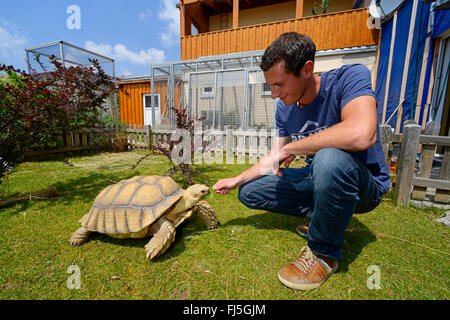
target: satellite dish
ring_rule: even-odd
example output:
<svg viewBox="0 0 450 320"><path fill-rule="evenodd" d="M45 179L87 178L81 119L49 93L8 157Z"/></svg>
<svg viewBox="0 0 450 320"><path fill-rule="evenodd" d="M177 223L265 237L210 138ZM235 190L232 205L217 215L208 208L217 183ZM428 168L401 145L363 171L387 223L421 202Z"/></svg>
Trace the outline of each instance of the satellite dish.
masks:
<svg viewBox="0 0 450 320"><path fill-rule="evenodd" d="M380 1L372 0L370 5L369 8L369 14L374 18L382 18L382 10L380 6L378 6L378 2Z"/></svg>

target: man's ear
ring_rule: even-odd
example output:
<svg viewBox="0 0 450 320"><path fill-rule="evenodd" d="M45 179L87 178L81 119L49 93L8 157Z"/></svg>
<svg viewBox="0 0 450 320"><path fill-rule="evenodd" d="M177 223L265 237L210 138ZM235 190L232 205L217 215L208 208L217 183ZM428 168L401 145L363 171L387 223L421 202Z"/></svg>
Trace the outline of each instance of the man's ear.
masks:
<svg viewBox="0 0 450 320"><path fill-rule="evenodd" d="M306 77L309 77L314 74L314 62L312 60L308 60L302 68L301 71L302 75Z"/></svg>

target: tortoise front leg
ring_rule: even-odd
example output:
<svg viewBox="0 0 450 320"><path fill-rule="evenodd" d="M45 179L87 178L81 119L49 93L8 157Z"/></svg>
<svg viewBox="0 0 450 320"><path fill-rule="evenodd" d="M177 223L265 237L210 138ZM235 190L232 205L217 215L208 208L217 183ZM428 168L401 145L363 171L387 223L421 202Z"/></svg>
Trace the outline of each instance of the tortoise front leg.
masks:
<svg viewBox="0 0 450 320"><path fill-rule="evenodd" d="M80 228L74 232L69 241L72 246L78 246L84 244L88 239L91 232L86 229L87 228L82 227Z"/></svg>
<svg viewBox="0 0 450 320"><path fill-rule="evenodd" d="M152 238L145 247L146 255L149 260L151 260L156 257L164 253L168 249L175 239L175 229L173 225L170 221L165 218L161 218L152 228L151 233L155 235Z"/></svg>
<svg viewBox="0 0 450 320"><path fill-rule="evenodd" d="M220 223L214 211L207 201L203 200L198 202L197 207L197 213L200 217L207 228L209 230L218 228L220 225Z"/></svg>

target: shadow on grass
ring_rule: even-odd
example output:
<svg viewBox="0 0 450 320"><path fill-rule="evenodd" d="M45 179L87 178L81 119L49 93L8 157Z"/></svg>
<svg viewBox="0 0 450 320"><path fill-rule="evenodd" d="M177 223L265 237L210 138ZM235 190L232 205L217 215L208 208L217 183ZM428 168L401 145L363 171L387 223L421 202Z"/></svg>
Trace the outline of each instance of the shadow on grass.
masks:
<svg viewBox="0 0 450 320"><path fill-rule="evenodd" d="M28 199L23 199L10 204L2 208L11 207L18 204L20 205L10 214L15 215L28 209L36 202L42 203L44 204L42 208L58 206L58 205L67 206L71 205L72 202L79 201L92 204L97 195L106 187L119 181L125 179L131 178L135 175L132 173L127 175L116 173L107 174L99 173L91 173L91 175L68 179L61 182L54 183L49 187L54 187L59 194L55 196L47 199L34 199L31 201ZM10 200L12 198L27 195L15 193L9 196ZM82 214L87 212L80 212L80 219Z"/></svg>
<svg viewBox="0 0 450 320"><path fill-rule="evenodd" d="M343 257L339 264L338 272L347 272L349 266L360 254L365 246L375 241L376 241L376 236L363 224L357 219L357 215L354 215L351 220L349 225L344 235L345 242L342 246L342 251ZM227 222L222 227L237 225L250 225L258 229L271 230L285 230L297 234L295 229L298 224L305 224L309 222L308 218L300 217L290 216L269 212L264 212L266 213L257 214L247 217L234 219ZM301 248L298 248L299 252Z"/></svg>
<svg viewBox="0 0 450 320"><path fill-rule="evenodd" d="M107 236L109 235L93 232L90 236L88 242L93 241L98 241L104 244L110 244L118 246L134 248L142 248L142 257L146 259L146 255L145 248L146 244L152 239L152 236L148 236L144 238L140 239L118 239ZM181 226L176 229L177 230L174 241L167 250L167 251L158 257L154 258L151 262L162 262L173 258L186 251L186 249L184 240L189 234L203 230L197 228L187 233L180 230Z"/></svg>
<svg viewBox="0 0 450 320"><path fill-rule="evenodd" d="M81 200L84 202L92 203L98 194L105 188L110 185L118 182L124 179L132 178L135 174L133 173L124 174L116 173L91 173L90 175L74 178L65 179L64 181L53 184L53 187L55 187L61 195L60 197L60 203L67 205L76 200Z"/></svg>

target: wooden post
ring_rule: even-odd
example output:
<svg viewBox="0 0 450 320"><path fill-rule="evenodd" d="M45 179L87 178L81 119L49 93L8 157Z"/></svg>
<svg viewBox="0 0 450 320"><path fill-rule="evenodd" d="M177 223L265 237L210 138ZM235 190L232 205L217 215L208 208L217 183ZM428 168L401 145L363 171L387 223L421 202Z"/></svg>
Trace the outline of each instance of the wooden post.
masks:
<svg viewBox="0 0 450 320"><path fill-rule="evenodd" d="M181 38L185 37L186 32L185 19L185 8L184 1L182 0L180 0L180 4L179 8L180 12L180 36Z"/></svg>
<svg viewBox="0 0 450 320"><path fill-rule="evenodd" d="M263 128L265 129L260 129L259 134L259 143L258 147L259 159L262 159L268 152L268 148L269 140L268 133L267 129Z"/></svg>
<svg viewBox="0 0 450 320"><path fill-rule="evenodd" d="M389 153L390 145L392 141L393 137L393 134L392 129L390 125L385 124L380 126L380 131L382 146L384 153L385 159L388 166L390 165L388 157L389 157Z"/></svg>
<svg viewBox="0 0 450 320"><path fill-rule="evenodd" d="M146 132L145 138L146 136L145 144L146 142L146 147L150 150L152 150L152 140L153 142L151 126L149 125L148 125L144 127Z"/></svg>
<svg viewBox="0 0 450 320"><path fill-rule="evenodd" d="M84 130L82 133L82 146L86 148L88 148L88 137L86 132Z"/></svg>
<svg viewBox="0 0 450 320"><path fill-rule="evenodd" d="M440 180L450 180L450 146L446 146L444 151L444 155L440 176ZM450 190L438 189L437 188L436 193L434 199L437 202L450 203ZM449 129L448 136L450 136L450 131Z"/></svg>
<svg viewBox="0 0 450 320"><path fill-rule="evenodd" d="M239 26L239 0L233 0L233 29L237 29Z"/></svg>
<svg viewBox="0 0 450 320"><path fill-rule="evenodd" d="M233 144L233 135L232 128L229 126L225 126L226 136L226 163L229 164L234 164Z"/></svg>
<svg viewBox="0 0 450 320"><path fill-rule="evenodd" d="M414 172L421 129L420 125L412 124L404 126L403 135L398 164L396 183L394 190L394 199L397 206L407 205L409 204Z"/></svg>
<svg viewBox="0 0 450 320"><path fill-rule="evenodd" d="M419 163L419 171L417 174L418 177L425 178L429 178L431 173L433 161L436 150L436 145L428 144L423 144ZM440 130L440 123L436 121L428 122L424 133L426 135L438 135ZM425 199L427 187L417 186L413 186L412 198L421 200Z"/></svg>
<svg viewBox="0 0 450 320"><path fill-rule="evenodd" d="M413 1L413 6L410 23L409 30L409 34L407 46L402 79L402 85L400 93L400 101L404 100L406 93L406 89L407 79L409 71L409 67L411 55L411 51L413 42L415 23L417 15L417 11L418 1ZM403 103L399 109L398 108L397 119L396 132L400 132L400 128L401 122L403 118L403 109L404 105ZM410 107L413 108L413 106Z"/></svg>
<svg viewBox="0 0 450 320"><path fill-rule="evenodd" d="M298 19L302 17L303 17L303 8L304 0L296 0L296 19Z"/></svg>
<svg viewBox="0 0 450 320"><path fill-rule="evenodd" d="M68 132L67 134L66 132L66 147L71 148L74 146L73 135L73 133L72 132Z"/></svg>
<svg viewBox="0 0 450 320"><path fill-rule="evenodd" d="M435 72L437 59L438 57L440 38L437 38L435 42L435 46L434 53L431 65L431 71L429 85L427 96L427 100L424 109L422 123L423 128L425 128L425 125L428 119L428 113L429 107L431 103L432 96L434 85Z"/></svg>
<svg viewBox="0 0 450 320"><path fill-rule="evenodd" d="M257 163L258 159L258 131L253 128L247 131L249 135L249 164L253 164Z"/></svg>
<svg viewBox="0 0 450 320"><path fill-rule="evenodd" d="M422 64L419 82L418 94L416 103L415 116L415 120L418 124L419 123L420 111L421 107L425 81L425 77L428 64L428 60L430 43L431 37L427 37L425 42L425 46L423 55ZM430 13L427 29L427 33L431 33L432 29L431 28L432 15ZM423 120L422 118L422 123L426 123L426 121L425 116Z"/></svg>
<svg viewBox="0 0 450 320"><path fill-rule="evenodd" d="M78 147L81 146L80 135L79 137L79 132L77 131L78 132L73 132L74 140L74 147Z"/></svg>
<svg viewBox="0 0 450 320"><path fill-rule="evenodd" d="M245 133L242 127L237 130L233 134L237 136L237 143L236 152L237 160L237 164L245 164L245 144L246 138Z"/></svg>
<svg viewBox="0 0 450 320"><path fill-rule="evenodd" d="M393 21L391 40L390 47L389 56L388 69L386 78L385 93L383 110L382 121L383 125L386 121L387 103L387 102L389 94L390 83L392 66L393 57L395 42L396 36L397 14L398 11L395 11Z"/></svg>

